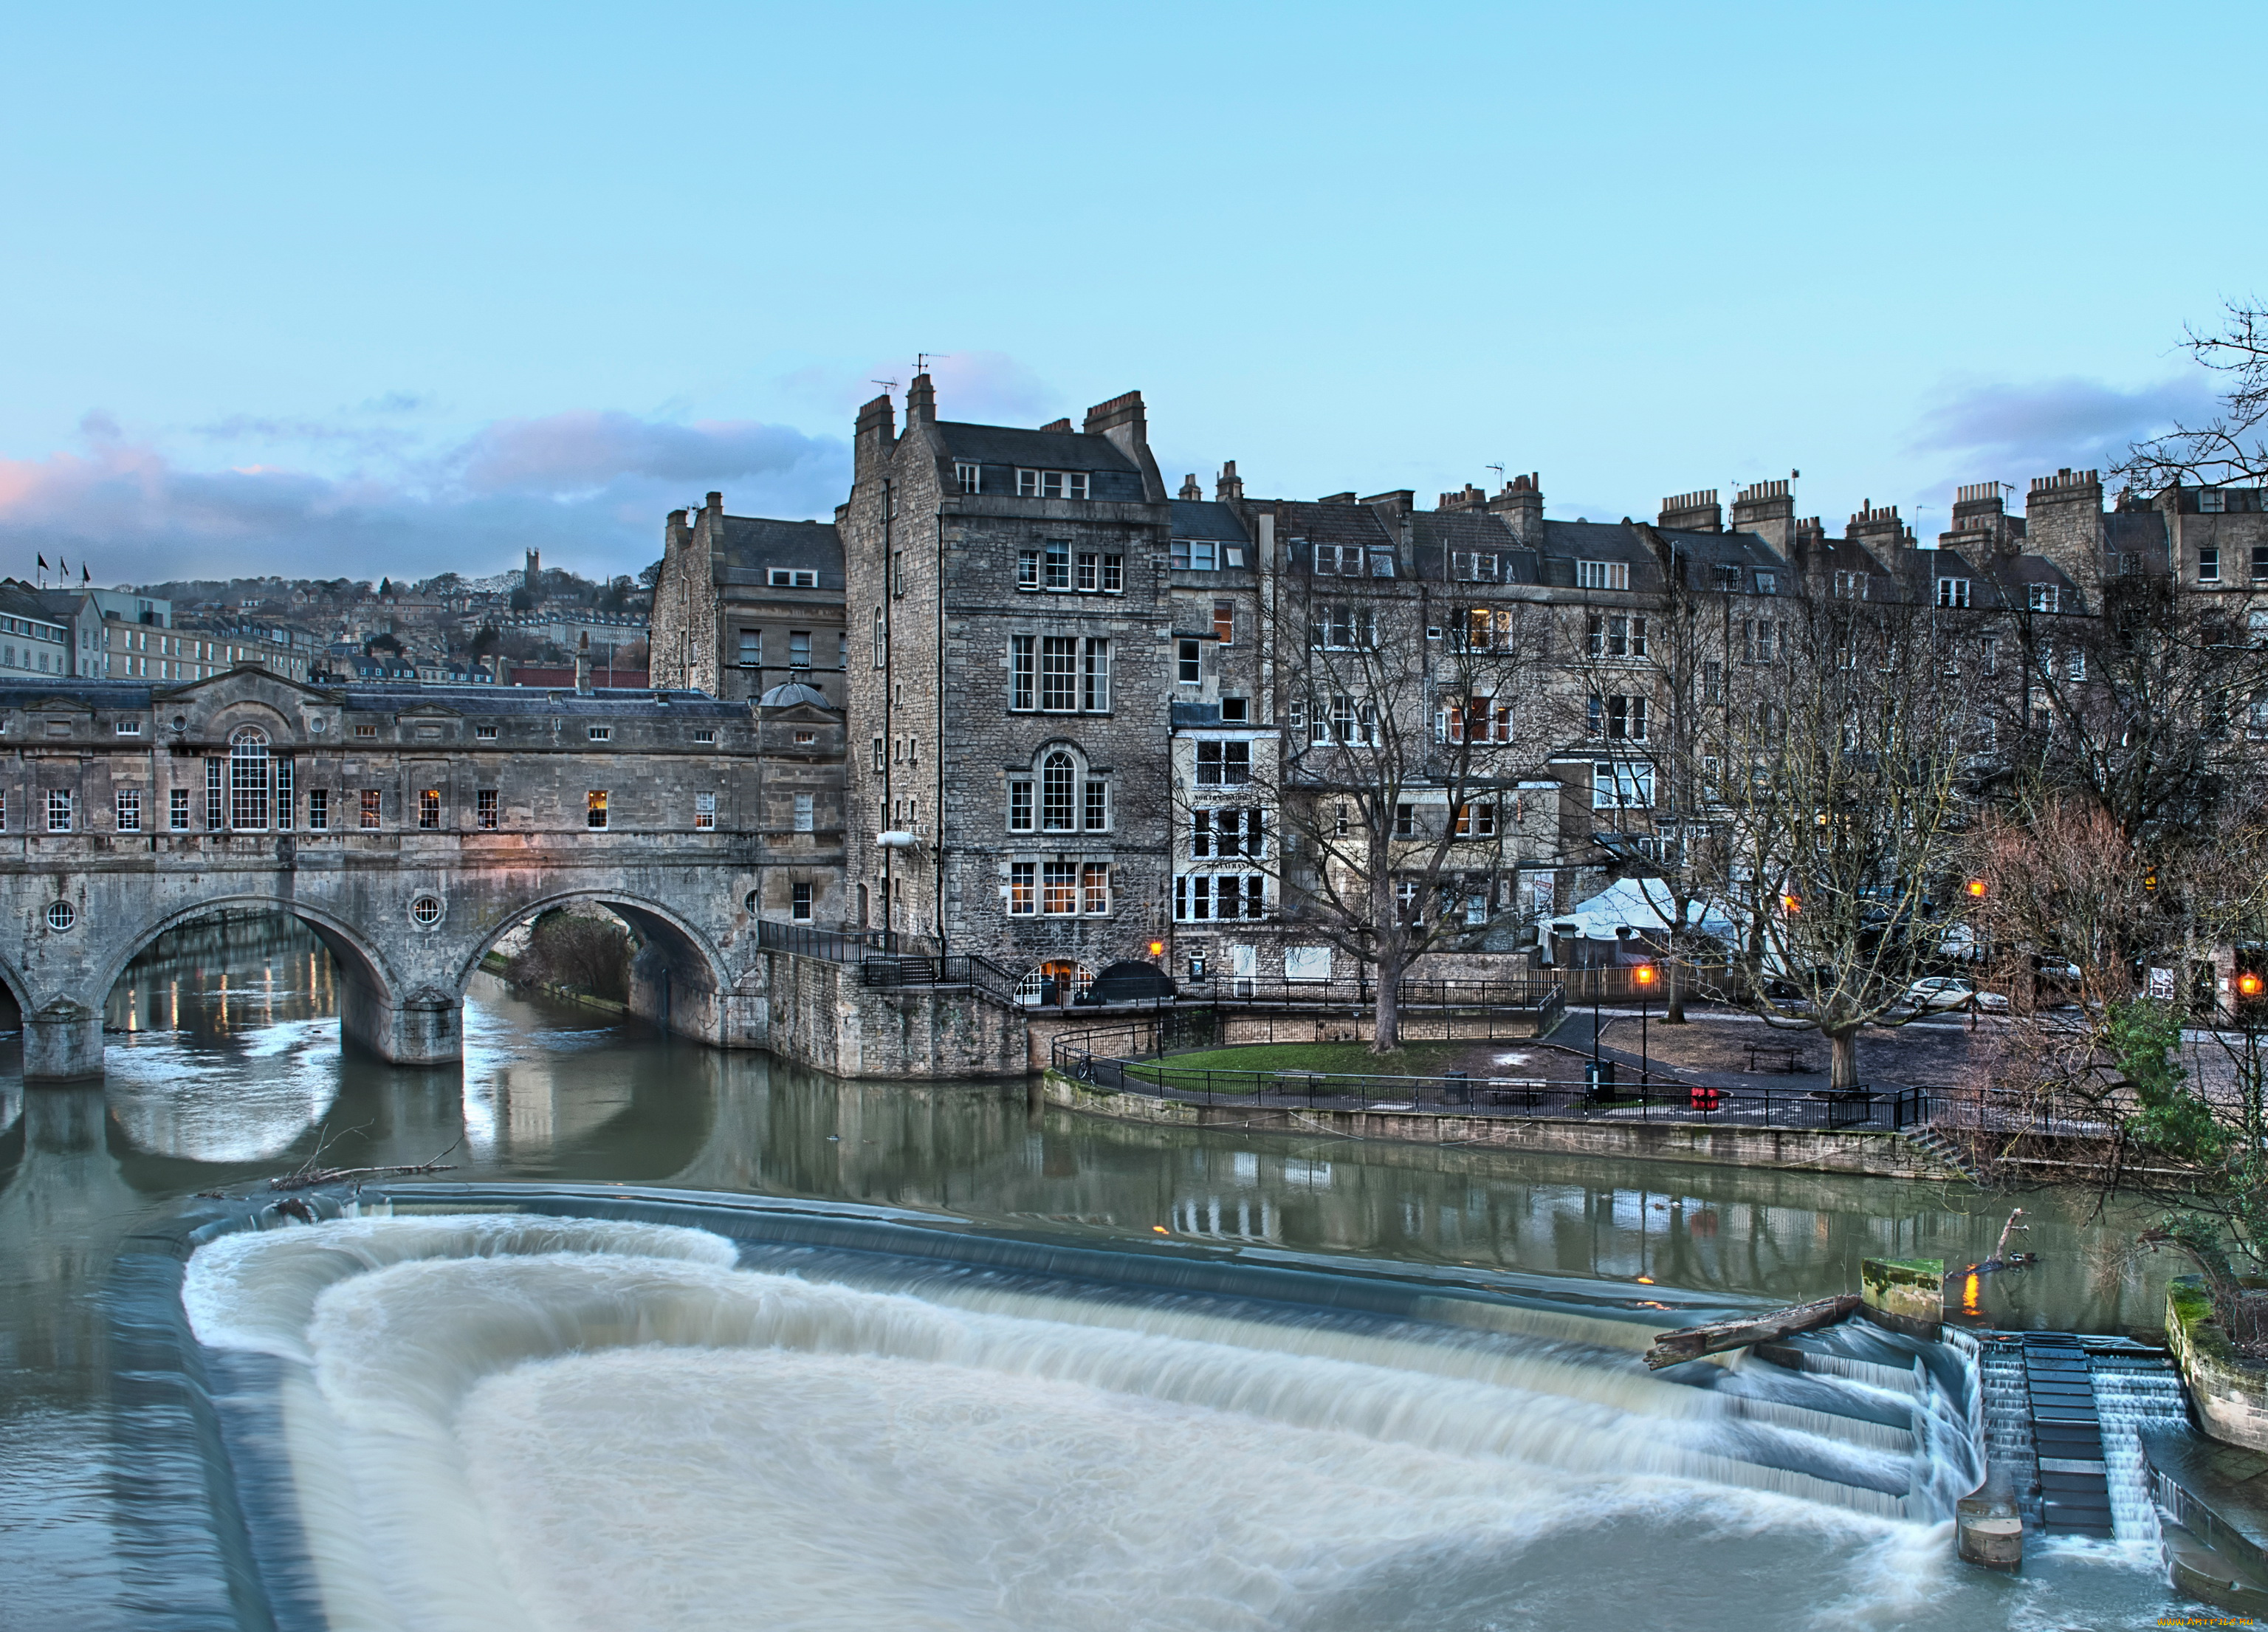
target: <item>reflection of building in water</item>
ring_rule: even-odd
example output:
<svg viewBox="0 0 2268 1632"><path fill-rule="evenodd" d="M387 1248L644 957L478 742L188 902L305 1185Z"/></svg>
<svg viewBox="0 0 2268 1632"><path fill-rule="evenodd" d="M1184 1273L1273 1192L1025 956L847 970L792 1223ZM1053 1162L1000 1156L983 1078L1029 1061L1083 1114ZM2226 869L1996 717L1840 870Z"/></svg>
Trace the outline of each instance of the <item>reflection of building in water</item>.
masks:
<svg viewBox="0 0 2268 1632"><path fill-rule="evenodd" d="M506 1111L506 1131L511 1148L516 1153L525 1154L536 1146L549 1147L555 1138L556 1119L555 1084L549 1072L499 1073L498 1082Z"/></svg>
<svg viewBox="0 0 2268 1632"><path fill-rule="evenodd" d="M329 953L312 933L289 916L261 912L228 911L168 930L128 965L107 997L105 1030L129 1034L184 1030L217 1035L245 1028L335 1017L338 1008L334 969Z"/></svg>

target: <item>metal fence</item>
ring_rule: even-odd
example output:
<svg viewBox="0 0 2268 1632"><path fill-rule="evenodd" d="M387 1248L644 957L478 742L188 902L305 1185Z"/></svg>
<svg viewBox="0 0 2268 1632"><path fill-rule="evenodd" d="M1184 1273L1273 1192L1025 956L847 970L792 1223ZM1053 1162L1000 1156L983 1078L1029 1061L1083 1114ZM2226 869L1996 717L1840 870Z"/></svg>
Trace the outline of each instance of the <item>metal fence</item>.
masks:
<svg viewBox="0 0 2268 1632"><path fill-rule="evenodd" d="M1020 1001L1020 977L1015 972L980 955L864 956L859 963L861 984L870 987L889 989L968 986L1007 1002Z"/></svg>
<svg viewBox="0 0 2268 1632"><path fill-rule="evenodd" d="M1423 1111L1484 1117L1523 1117L1820 1129L1904 1130L1930 1122L1939 1097L1930 1089L1895 1084L1836 1090L1761 1084L1734 1087L1689 1084L1661 1076L1632 1080L1636 1074L1606 1061L1594 1077L1375 1074L1290 1069L1256 1072L1180 1062L1183 1052L1204 1049L1213 1038L1186 1013L1065 1035L1053 1040L1050 1063L1063 1075L1096 1086L1210 1105L1354 1111Z"/></svg>
<svg viewBox="0 0 2268 1632"><path fill-rule="evenodd" d="M927 939L881 929L841 931L763 919L757 920L758 946L834 962L858 962L877 952L890 956L923 953L929 949Z"/></svg>

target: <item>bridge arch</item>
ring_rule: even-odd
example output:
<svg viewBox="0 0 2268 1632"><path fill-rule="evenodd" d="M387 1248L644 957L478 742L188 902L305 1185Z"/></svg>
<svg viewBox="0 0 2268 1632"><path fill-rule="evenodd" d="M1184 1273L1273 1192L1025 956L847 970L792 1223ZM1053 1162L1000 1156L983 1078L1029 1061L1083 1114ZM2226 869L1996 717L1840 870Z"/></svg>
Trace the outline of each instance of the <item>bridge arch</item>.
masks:
<svg viewBox="0 0 2268 1632"><path fill-rule="evenodd" d="M724 1004L734 980L727 961L706 934L670 906L634 892L595 886L559 890L515 906L497 927L480 939L458 967L456 985L460 996L485 956L505 934L549 911L580 903L600 905L625 920L642 943L630 971L629 1006L633 1012L667 1030L712 1042L718 1040Z"/></svg>
<svg viewBox="0 0 2268 1632"><path fill-rule="evenodd" d="M96 971L97 1004L104 1003L133 959L166 932L237 907L293 916L314 933L334 956L338 971L342 1036L388 1059L399 1058L400 1018L404 1009L434 1010L436 993L405 993L406 983L365 932L338 914L298 900L247 892L214 896L161 914L113 943ZM453 1011L443 1021L428 1015L422 1022L427 1030L441 1023L453 1032L458 1028Z"/></svg>

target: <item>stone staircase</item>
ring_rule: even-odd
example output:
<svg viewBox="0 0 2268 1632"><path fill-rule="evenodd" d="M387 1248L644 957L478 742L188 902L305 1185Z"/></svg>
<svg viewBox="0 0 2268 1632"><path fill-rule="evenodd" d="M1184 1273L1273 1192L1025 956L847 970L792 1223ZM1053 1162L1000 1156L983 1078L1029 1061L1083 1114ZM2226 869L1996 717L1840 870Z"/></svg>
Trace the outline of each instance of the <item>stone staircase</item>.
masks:
<svg viewBox="0 0 2268 1632"><path fill-rule="evenodd" d="M1901 1130L1901 1136L1922 1152L1932 1163L1982 1187L1984 1182L1982 1172L1969 1156L1933 1126L1926 1126Z"/></svg>

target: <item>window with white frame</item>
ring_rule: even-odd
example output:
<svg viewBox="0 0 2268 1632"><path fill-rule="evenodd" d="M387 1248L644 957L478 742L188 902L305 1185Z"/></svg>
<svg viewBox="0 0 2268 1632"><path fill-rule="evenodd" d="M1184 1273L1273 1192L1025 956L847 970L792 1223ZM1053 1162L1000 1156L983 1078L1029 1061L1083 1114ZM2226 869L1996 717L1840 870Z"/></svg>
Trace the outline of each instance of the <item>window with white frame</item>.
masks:
<svg viewBox="0 0 2268 1632"><path fill-rule="evenodd" d="M1477 552L1458 551L1451 555L1451 574L1454 580L1473 582L1499 582L1500 558L1497 552Z"/></svg>
<svg viewBox="0 0 2268 1632"><path fill-rule="evenodd" d="M1758 595L1774 595L1777 591L1777 575L1775 572L1757 568L1754 572L1755 590Z"/></svg>
<svg viewBox="0 0 2268 1632"><path fill-rule="evenodd" d="M1510 650L1514 645L1515 614L1513 609L1471 608L1454 609L1449 625L1454 641L1461 649L1476 651Z"/></svg>
<svg viewBox="0 0 2268 1632"><path fill-rule="evenodd" d="M1964 578L1940 577L1936 580L1936 604L1940 608L1966 609L1970 606L1971 580Z"/></svg>
<svg viewBox="0 0 2268 1632"><path fill-rule="evenodd" d="M1170 565L1175 571L1216 571L1219 565L1219 546L1216 542L1175 538L1170 543Z"/></svg>
<svg viewBox="0 0 2268 1632"><path fill-rule="evenodd" d="M1589 654L1595 658L1619 659L1644 659L1648 654L1648 622L1644 616L1593 613L1587 618L1587 640Z"/></svg>
<svg viewBox="0 0 2268 1632"><path fill-rule="evenodd" d="M791 884L791 915L793 921L810 921L814 916L814 885L808 882L795 882Z"/></svg>
<svg viewBox="0 0 2268 1632"><path fill-rule="evenodd" d="M1090 778L1085 781L1082 818L1085 831L1091 832L1107 831L1110 824L1110 816L1108 781Z"/></svg>
<svg viewBox="0 0 2268 1632"><path fill-rule="evenodd" d="M1019 469L1016 473L1018 496L1022 497L1085 499L1090 496L1090 477L1088 473Z"/></svg>
<svg viewBox="0 0 2268 1632"><path fill-rule="evenodd" d="M1860 571L1837 570L1834 574L1834 594L1837 598L1860 600L1868 599L1871 579L1870 574Z"/></svg>
<svg viewBox="0 0 2268 1632"><path fill-rule="evenodd" d="M68 790L48 790L46 796L46 830L50 832L70 832L73 826L73 794Z"/></svg>
<svg viewBox="0 0 2268 1632"><path fill-rule="evenodd" d="M1340 603L1315 607L1311 616L1311 645L1317 649L1374 649L1379 646L1377 609L1373 607Z"/></svg>
<svg viewBox="0 0 2268 1632"><path fill-rule="evenodd" d="M1197 786L1236 786L1248 783L1251 778L1250 742L1239 741L1222 742L1206 741L1196 743L1196 775Z"/></svg>
<svg viewBox="0 0 2268 1632"><path fill-rule="evenodd" d="M1746 660L1753 663L1768 663L1777 660L1779 644L1779 626L1774 620L1750 619L1742 621L1743 645Z"/></svg>
<svg viewBox="0 0 2268 1632"><path fill-rule="evenodd" d="M1190 854L1196 859L1237 858L1257 860L1265 859L1267 846L1265 810L1258 808L1230 807L1197 809L1190 814Z"/></svg>
<svg viewBox="0 0 2268 1632"><path fill-rule="evenodd" d="M2222 490L2213 488L2204 488L2198 491L2198 507L2201 513L2223 513L2226 508L2226 495Z"/></svg>
<svg viewBox="0 0 2268 1632"><path fill-rule="evenodd" d="M1075 803L1073 794L1076 770L1071 756L1064 750L1053 750L1043 758L1041 768L1041 815L1043 831L1073 831L1075 825Z"/></svg>
<svg viewBox="0 0 2268 1632"><path fill-rule="evenodd" d="M122 832L140 832L143 822L143 794L139 789L119 789L115 795L116 830Z"/></svg>
<svg viewBox="0 0 2268 1632"><path fill-rule="evenodd" d="M816 570L773 567L768 571L768 581L770 587L818 587L819 575Z"/></svg>
<svg viewBox="0 0 2268 1632"><path fill-rule="evenodd" d="M1359 544L1315 543L1312 548L1313 572L1322 576L1367 576L1366 547Z"/></svg>
<svg viewBox="0 0 2268 1632"><path fill-rule="evenodd" d="M955 462L955 480L957 491L965 494L978 493L981 489L981 468L977 463L969 462Z"/></svg>
<svg viewBox="0 0 2268 1632"><path fill-rule="evenodd" d="M2201 583L2219 583L2220 577L2220 550L2216 546L2200 547L2198 552L2198 580Z"/></svg>
<svg viewBox="0 0 2268 1632"><path fill-rule="evenodd" d="M1449 742L1509 742L1512 738L1512 713L1510 705L1485 696L1450 700L1436 713L1436 740Z"/></svg>
<svg viewBox="0 0 2268 1632"><path fill-rule="evenodd" d="M694 823L695 831L711 831L715 829L717 823L717 796L712 791L695 794ZM493 827L493 821L482 824Z"/></svg>
<svg viewBox="0 0 2268 1632"><path fill-rule="evenodd" d="M1651 808L1654 801L1654 773L1652 764L1632 762L1594 762L1593 809Z"/></svg>
<svg viewBox="0 0 2268 1632"><path fill-rule="evenodd" d="M2053 613L2058 610L2058 586L2036 583L2028 587L2028 609L2033 612Z"/></svg>
<svg viewBox="0 0 2268 1632"><path fill-rule="evenodd" d="M1035 819L1034 783L1028 777L1015 777L1009 779L1007 786L1007 827L1011 832L1027 832L1033 831Z"/></svg>
<svg viewBox="0 0 2268 1632"><path fill-rule="evenodd" d="M1267 915L1265 876L1256 874L1226 872L1182 873L1175 876L1174 913L1176 922L1261 919Z"/></svg>
<svg viewBox="0 0 2268 1632"><path fill-rule="evenodd" d="M1396 576L1396 555L1392 549L1372 548L1368 552L1368 576L1376 579L1391 579Z"/></svg>
<svg viewBox="0 0 2268 1632"><path fill-rule="evenodd" d="M1176 641L1176 683L1182 685L1197 685L1202 683L1202 648L1199 639L1184 638Z"/></svg>
<svg viewBox="0 0 2268 1632"><path fill-rule="evenodd" d="M1629 568L1627 563L1579 559L1577 563L1577 585L1579 588L1605 590L1627 590L1629 587Z"/></svg>
<svg viewBox="0 0 2268 1632"><path fill-rule="evenodd" d="M1454 836L1461 838L1483 838L1495 837L1498 830L1498 805L1491 801L1461 802L1455 809L1454 824Z"/></svg>

